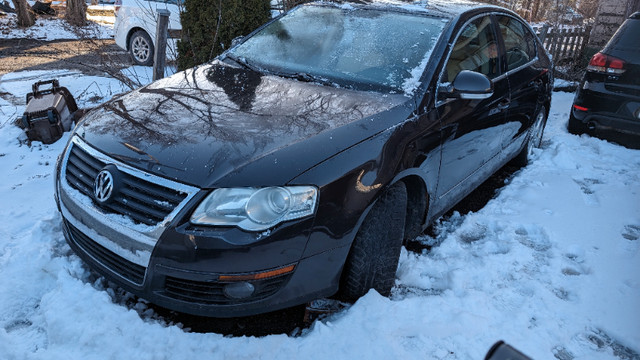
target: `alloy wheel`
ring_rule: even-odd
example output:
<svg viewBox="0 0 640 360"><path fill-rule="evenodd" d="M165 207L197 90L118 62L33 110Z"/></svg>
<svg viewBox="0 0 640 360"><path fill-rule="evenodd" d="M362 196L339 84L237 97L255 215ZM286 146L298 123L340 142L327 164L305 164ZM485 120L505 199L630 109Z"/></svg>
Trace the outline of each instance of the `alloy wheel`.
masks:
<svg viewBox="0 0 640 360"><path fill-rule="evenodd" d="M141 36L137 36L132 42L132 55L138 62L143 63L147 62L149 58L150 54L150 44Z"/></svg>
<svg viewBox="0 0 640 360"><path fill-rule="evenodd" d="M544 128L544 124L545 112L543 108L538 114L532 127L530 137L528 144L528 154L531 154L534 148L539 148L541 144Z"/></svg>

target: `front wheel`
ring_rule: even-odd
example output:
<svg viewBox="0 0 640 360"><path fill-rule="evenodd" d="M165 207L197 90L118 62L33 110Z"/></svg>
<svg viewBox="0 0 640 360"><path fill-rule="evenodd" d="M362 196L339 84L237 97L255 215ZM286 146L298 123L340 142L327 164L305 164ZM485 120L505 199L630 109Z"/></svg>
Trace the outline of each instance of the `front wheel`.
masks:
<svg viewBox="0 0 640 360"><path fill-rule="evenodd" d="M546 117L547 115L545 107L542 107L537 114L533 123L530 129L529 135L527 142L522 150L513 160L514 165L522 167L527 165L534 148L540 148L545 127L546 123Z"/></svg>
<svg viewBox="0 0 640 360"><path fill-rule="evenodd" d="M131 37L129 43L129 51L134 63L138 65L151 66L153 63L154 46L149 35L143 30L137 30Z"/></svg>
<svg viewBox="0 0 640 360"><path fill-rule="evenodd" d="M384 296L388 296L394 283L401 249L403 241L407 201L407 191L404 183L400 182L393 185L379 197L358 231L345 265L341 283L340 297L351 302L366 294L370 289L374 289Z"/></svg>

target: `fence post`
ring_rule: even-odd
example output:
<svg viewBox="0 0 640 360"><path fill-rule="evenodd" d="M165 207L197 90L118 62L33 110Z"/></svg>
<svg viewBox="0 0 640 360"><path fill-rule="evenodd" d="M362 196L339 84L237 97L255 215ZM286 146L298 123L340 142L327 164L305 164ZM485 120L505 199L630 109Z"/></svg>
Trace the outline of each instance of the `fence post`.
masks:
<svg viewBox="0 0 640 360"><path fill-rule="evenodd" d="M548 24L544 24L541 29L540 31L539 38L542 44L544 44L548 31L550 26Z"/></svg>
<svg viewBox="0 0 640 360"><path fill-rule="evenodd" d="M167 42L168 24L170 11L163 9L158 9L157 12L156 43L154 54L153 73L153 82L164 77Z"/></svg>

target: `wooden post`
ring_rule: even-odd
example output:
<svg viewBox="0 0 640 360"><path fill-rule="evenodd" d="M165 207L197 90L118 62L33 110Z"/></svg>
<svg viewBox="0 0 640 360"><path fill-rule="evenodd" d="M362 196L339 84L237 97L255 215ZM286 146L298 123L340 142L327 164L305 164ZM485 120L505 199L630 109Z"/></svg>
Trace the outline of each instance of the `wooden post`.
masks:
<svg viewBox="0 0 640 360"><path fill-rule="evenodd" d="M548 24L544 24L541 29L540 32L539 37L541 42L544 45L549 29L550 26Z"/></svg>
<svg viewBox="0 0 640 360"><path fill-rule="evenodd" d="M157 9L156 43L154 55L153 72L153 82L164 77L167 42L168 26L170 11L163 9Z"/></svg>

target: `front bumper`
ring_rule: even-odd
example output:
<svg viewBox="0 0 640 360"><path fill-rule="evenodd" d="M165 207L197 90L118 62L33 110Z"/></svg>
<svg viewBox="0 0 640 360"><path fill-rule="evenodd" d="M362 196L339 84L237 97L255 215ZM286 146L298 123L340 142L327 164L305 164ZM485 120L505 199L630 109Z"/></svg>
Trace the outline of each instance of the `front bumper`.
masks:
<svg viewBox="0 0 640 360"><path fill-rule="evenodd" d="M67 149L61 161L56 179L56 197L63 219L65 238L72 248L90 267L133 294L172 310L201 316L222 317L244 316L273 311L307 302L317 298L331 295L337 291L341 269L349 249L345 246L325 250L303 259L305 249L314 220L309 218L281 225L267 233L247 233L235 228L217 229L191 226L188 221L189 211L207 192L182 189L189 192L184 201L161 222L156 225L140 225L127 220L121 215L110 214L95 205L90 197L70 185L67 179L67 165L71 151ZM246 282L253 290L239 298L228 292L228 285ZM127 166L102 155L102 161L123 168ZM75 139L69 146L91 147ZM293 267L293 271L277 272L284 267ZM251 274L267 274L253 278Z"/></svg>
<svg viewBox="0 0 640 360"><path fill-rule="evenodd" d="M145 269L121 258L105 249L80 232L65 220L63 230L67 241L71 247L91 268L128 291L155 304L176 311L200 316L223 317L247 316L274 311L308 302L315 299L329 296L336 292L342 267L349 250L348 246L334 249L303 259L295 263L295 270L290 273L250 282L255 289L254 293L246 299L233 299L225 295L224 288L232 282L219 280L220 276L227 273L218 273L186 270L163 265L163 259L152 257L150 266ZM137 277L145 280L141 285L134 284L128 279Z"/></svg>

